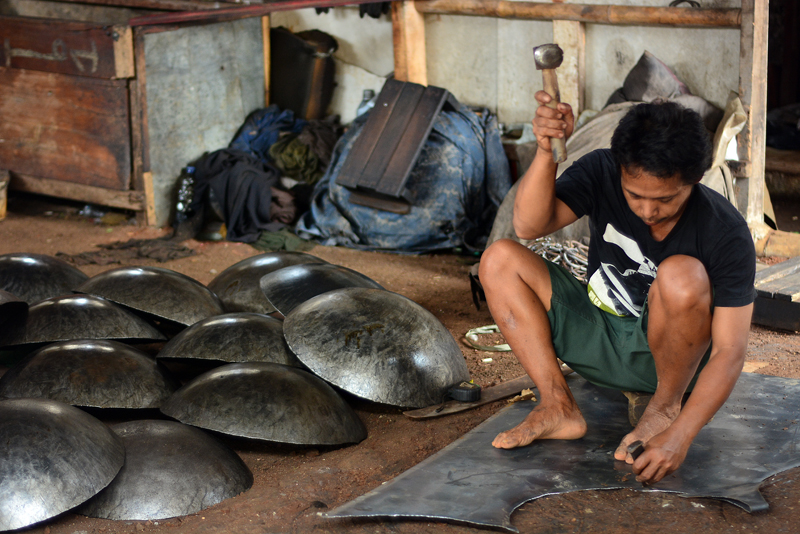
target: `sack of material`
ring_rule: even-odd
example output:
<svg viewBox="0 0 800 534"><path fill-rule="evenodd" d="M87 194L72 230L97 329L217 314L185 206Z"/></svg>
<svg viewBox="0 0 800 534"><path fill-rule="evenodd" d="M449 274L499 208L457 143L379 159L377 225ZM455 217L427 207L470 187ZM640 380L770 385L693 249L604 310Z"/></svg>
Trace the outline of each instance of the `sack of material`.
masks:
<svg viewBox="0 0 800 534"><path fill-rule="evenodd" d="M409 213L399 214L350 203L350 191L335 183L344 161L363 127L368 114L358 117L335 147L329 167L314 189L310 210L302 216L296 227L298 235L320 241L324 245L340 245L364 249L419 253L459 247L481 250L498 207L511 185L509 168L495 117L486 111L478 115L452 98L440 112L407 182L407 187L414 195Z"/></svg>

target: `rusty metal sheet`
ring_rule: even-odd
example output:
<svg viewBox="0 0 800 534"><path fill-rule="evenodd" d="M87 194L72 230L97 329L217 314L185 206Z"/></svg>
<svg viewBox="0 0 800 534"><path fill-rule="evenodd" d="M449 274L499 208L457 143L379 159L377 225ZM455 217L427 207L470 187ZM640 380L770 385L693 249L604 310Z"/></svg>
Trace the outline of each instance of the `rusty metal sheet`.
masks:
<svg viewBox="0 0 800 534"><path fill-rule="evenodd" d="M506 408L446 448L384 485L326 514L330 518L352 517L399 518L451 521L518 532L511 522L512 512L524 503L549 495L575 491L621 489L672 492L687 496L719 499L751 512L766 510L769 506L759 491L759 485L766 479L780 472L800 465L800 452L796 451L797 414L800 410L800 380L743 373L727 403L698 434L683 464L676 472L657 483L646 487L636 481L629 465L614 460L613 453L620 441L631 429L627 416L627 401L620 392L598 388L578 377L568 377L568 382L588 424L588 433L580 440L542 440L525 447L508 450L496 449L490 444L496 435L518 424L531 410L533 403L516 403Z"/></svg>

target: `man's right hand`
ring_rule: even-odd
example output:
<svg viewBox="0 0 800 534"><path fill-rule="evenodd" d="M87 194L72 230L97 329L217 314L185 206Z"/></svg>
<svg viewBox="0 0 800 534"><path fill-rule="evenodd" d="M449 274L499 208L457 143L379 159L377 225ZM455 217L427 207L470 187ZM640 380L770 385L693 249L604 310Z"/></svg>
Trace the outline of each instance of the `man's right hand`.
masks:
<svg viewBox="0 0 800 534"><path fill-rule="evenodd" d="M552 101L552 97L546 92L541 90L536 92L534 96L539 103L535 116L532 122L533 126L533 132L537 139L538 146L538 151L546 152L549 156L552 150L549 138L554 137L568 139L572 133L574 128L574 117L572 109L570 105L562 102L558 104L556 110L546 106Z"/></svg>

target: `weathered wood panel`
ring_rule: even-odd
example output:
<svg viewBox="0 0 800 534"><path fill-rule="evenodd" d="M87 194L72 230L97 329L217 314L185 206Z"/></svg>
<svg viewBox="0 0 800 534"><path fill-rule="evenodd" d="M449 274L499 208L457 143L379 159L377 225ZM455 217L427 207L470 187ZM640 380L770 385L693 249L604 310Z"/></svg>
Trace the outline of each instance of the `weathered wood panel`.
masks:
<svg viewBox="0 0 800 534"><path fill-rule="evenodd" d="M131 173L130 130L127 82L98 79L0 67L0 140L0 161L3 166L16 173L113 189L129 189Z"/></svg>
<svg viewBox="0 0 800 534"><path fill-rule="evenodd" d="M10 188L14 190L74 200L136 211L145 210L145 194L138 191L120 191L51 179L42 178L21 174L11 173Z"/></svg>
<svg viewBox="0 0 800 534"><path fill-rule="evenodd" d="M123 26L104 26L94 23L20 17L0 16L0 66L110 79L133 77L133 50L131 28Z"/></svg>

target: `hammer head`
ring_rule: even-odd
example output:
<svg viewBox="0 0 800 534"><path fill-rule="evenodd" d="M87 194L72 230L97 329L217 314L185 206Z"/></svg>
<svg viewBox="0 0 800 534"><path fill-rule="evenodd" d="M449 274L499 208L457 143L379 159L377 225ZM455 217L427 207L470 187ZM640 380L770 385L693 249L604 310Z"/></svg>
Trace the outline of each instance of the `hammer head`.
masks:
<svg viewBox="0 0 800 534"><path fill-rule="evenodd" d="M556 44L545 44L533 48L534 59L536 68L537 70L554 69L560 66L563 60L563 50Z"/></svg>

